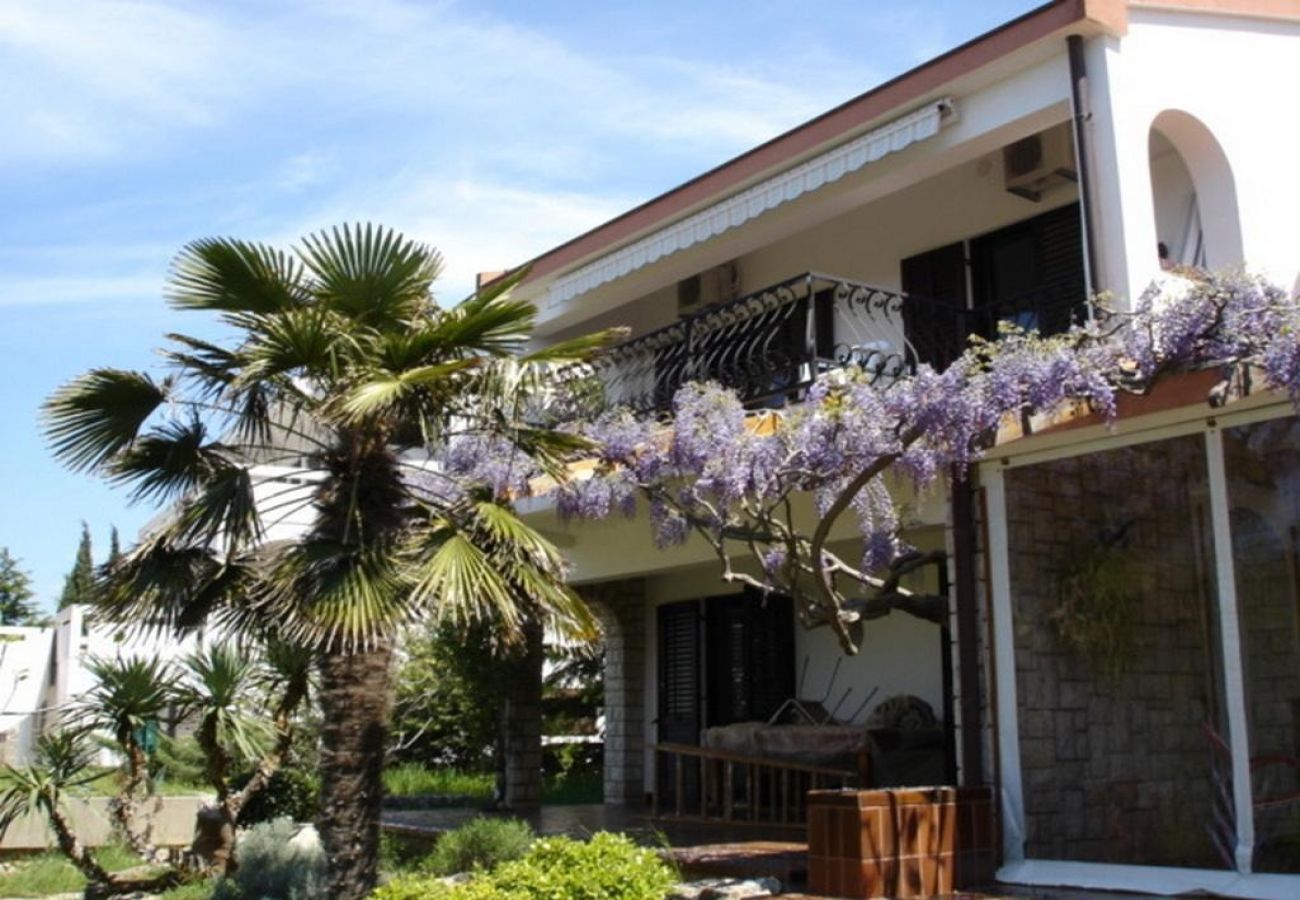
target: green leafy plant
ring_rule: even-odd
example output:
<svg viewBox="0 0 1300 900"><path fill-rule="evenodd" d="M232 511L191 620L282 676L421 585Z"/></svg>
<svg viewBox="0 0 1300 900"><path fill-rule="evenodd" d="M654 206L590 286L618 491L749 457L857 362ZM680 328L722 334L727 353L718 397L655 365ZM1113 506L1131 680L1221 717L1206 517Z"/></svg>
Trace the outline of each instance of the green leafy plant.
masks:
<svg viewBox="0 0 1300 900"><path fill-rule="evenodd" d="M441 837L421 868L429 873L442 876L477 870L493 870L502 863L524 856L537 837L528 823L515 819L478 817L459 827L448 832Z"/></svg>
<svg viewBox="0 0 1300 900"><path fill-rule="evenodd" d="M160 725L171 710L172 698L170 688L173 676L169 666L157 659L132 657L112 659L92 659L88 666L93 686L76 705L73 715L78 724L89 730L107 732L124 761L119 790L110 803L110 815L114 824L133 851L146 861L157 862L162 857L152 842L149 825L141 812L141 803L150 792L149 761L159 742Z"/></svg>
<svg viewBox="0 0 1300 900"><path fill-rule="evenodd" d="M481 874L463 884L448 886L435 878L409 877L396 879L374 892L373 900L550 900L661 900L677 880L675 873L650 849L639 847L624 835L598 831L587 842L561 837L538 839L523 858L501 864L495 871Z"/></svg>
<svg viewBox="0 0 1300 900"><path fill-rule="evenodd" d="M240 827L246 827L284 817L299 822L312 821L319 810L319 780L313 773L296 764L280 768L267 781L260 791L249 798L240 811L238 821ZM234 779L233 786L238 789L244 787L253 776L249 771Z"/></svg>
<svg viewBox="0 0 1300 900"><path fill-rule="evenodd" d="M1061 645L1082 657L1112 684L1118 684L1137 651L1137 618L1139 610L1139 593L1134 569L1123 546L1114 542L1103 542L1081 554L1062 574L1059 581L1059 602L1048 616Z"/></svg>
<svg viewBox="0 0 1300 900"><path fill-rule="evenodd" d="M151 777L159 788L177 789L181 788L208 789L205 778L205 760L202 748L192 735L174 737L162 735L159 740L158 747L151 761Z"/></svg>

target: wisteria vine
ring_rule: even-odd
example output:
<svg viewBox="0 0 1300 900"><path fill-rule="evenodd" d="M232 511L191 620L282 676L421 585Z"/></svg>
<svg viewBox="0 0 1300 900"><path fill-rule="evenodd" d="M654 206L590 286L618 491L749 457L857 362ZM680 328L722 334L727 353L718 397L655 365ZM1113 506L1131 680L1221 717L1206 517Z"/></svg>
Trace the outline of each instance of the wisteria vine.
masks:
<svg viewBox="0 0 1300 900"><path fill-rule="evenodd" d="M1285 391L1300 406L1300 304L1284 291L1258 278L1234 274L1168 279L1146 292L1132 312L1118 313L1098 303L1092 321L1051 337L1009 328L993 341L973 339L964 353L942 372L922 363L910 374L884 381L852 366L822 375L800 403L770 411L747 410L734 392L715 384L688 384L676 394L670 426L624 409L609 410L572 428L591 442L595 471L551 484L561 516L588 519L634 514L644 501L659 546L672 546L698 534L717 553L724 580L791 596L804 626L831 626L846 651L855 653L860 622L900 610L937 622L945 615L947 599L905 589L903 577L937 557L915 551L902 540L897 489L903 482L919 493L968 468L1006 419L1053 412L1066 403L1083 403L1108 418L1115 417L1118 395L1145 393L1166 373L1192 368L1221 367L1226 377L1208 401L1224 402L1230 386L1262 381L1264 388ZM520 492L527 478L497 458L479 449L458 456L462 466L484 465L496 489ZM849 514L856 518L862 556L855 560L828 548L836 523ZM816 513L810 527L796 512L801 494L813 497ZM758 560L757 575L736 568L741 558Z"/></svg>

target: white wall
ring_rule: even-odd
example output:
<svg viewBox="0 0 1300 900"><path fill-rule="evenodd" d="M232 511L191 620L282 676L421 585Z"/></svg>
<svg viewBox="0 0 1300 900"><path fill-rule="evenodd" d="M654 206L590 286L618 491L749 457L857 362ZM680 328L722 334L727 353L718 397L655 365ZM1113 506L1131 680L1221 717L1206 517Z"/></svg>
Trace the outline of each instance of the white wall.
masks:
<svg viewBox="0 0 1300 900"><path fill-rule="evenodd" d="M998 152L1003 145L1068 119L1070 83L1064 42L1040 45L1025 55L1009 58L943 88L934 98L947 94L955 98L958 114L935 136L884 157L855 172L701 244L673 254L617 280L543 311L539 332L549 335L583 330L586 322L668 287L683 278L732 259L759 256L775 244L919 184L947 171L960 170ZM887 237L897 227L917 235L905 255L999 226L995 211L987 225L977 225L974 231L959 231L933 207L903 204L905 222L880 220L878 233ZM973 220L981 216L980 198L965 198L960 194L941 196L943 210L967 204ZM743 289L750 290L778 281L757 268L752 275L742 270ZM1063 201L1058 199L1039 206L1020 199L1028 211L1006 218L1001 224L1029 217ZM897 282L897 255L880 254L889 284ZM518 296L545 298L546 280L522 286ZM816 265L779 266L784 275L793 275ZM875 251L861 243L850 248L854 256ZM880 269L858 269L870 281Z"/></svg>
<svg viewBox="0 0 1300 900"><path fill-rule="evenodd" d="M0 751L0 760L20 764L28 761L41 729L56 726L59 712L67 709L96 685L88 667L91 660L136 657L172 662L193 651L204 638L200 633L181 639L156 635L133 635L116 626L94 624L88 621L89 606L74 605L58 611L51 627L0 627L0 734L4 735ZM100 757L101 764L112 764L111 753L102 750Z"/></svg>
<svg viewBox="0 0 1300 900"><path fill-rule="evenodd" d="M42 698L48 675L48 665L51 654L52 629L32 627L0 627L0 731L3 735L0 751L0 760L11 763L19 763L27 760L37 733L37 712L42 704Z"/></svg>
<svg viewBox="0 0 1300 900"><path fill-rule="evenodd" d="M1295 116L1292 96L1300 78L1300 23L1171 10L1129 9L1129 33L1121 39L1092 39L1086 52L1093 89L1099 201L1099 245L1107 285L1121 295L1137 296L1158 273L1156 221L1152 206L1152 171L1148 161L1148 142L1153 121L1165 110L1182 110L1203 123L1221 147L1231 167L1240 217L1244 259L1207 240L1207 263L1213 268L1243 262L1289 288L1296 288L1300 265L1293 220L1300 205L1300 178L1295 165L1295 148L1300 145L1300 117ZM1208 238L1213 228L1203 185L1198 185ZM1188 158L1187 166L1197 178L1195 160Z"/></svg>

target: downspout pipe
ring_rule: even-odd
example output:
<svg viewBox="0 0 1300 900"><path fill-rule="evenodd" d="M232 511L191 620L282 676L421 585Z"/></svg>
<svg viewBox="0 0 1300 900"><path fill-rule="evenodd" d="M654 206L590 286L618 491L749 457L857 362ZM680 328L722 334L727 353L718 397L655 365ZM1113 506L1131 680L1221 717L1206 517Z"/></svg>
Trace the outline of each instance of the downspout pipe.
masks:
<svg viewBox="0 0 1300 900"><path fill-rule="evenodd" d="M1107 289L1101 280L1097 259L1096 222L1092 172L1093 149L1090 125L1092 114L1087 69L1084 51L1084 37L1074 34L1067 37L1067 44L1073 114L1072 123L1077 165L1085 241L1085 260L1089 290L1094 294Z"/></svg>

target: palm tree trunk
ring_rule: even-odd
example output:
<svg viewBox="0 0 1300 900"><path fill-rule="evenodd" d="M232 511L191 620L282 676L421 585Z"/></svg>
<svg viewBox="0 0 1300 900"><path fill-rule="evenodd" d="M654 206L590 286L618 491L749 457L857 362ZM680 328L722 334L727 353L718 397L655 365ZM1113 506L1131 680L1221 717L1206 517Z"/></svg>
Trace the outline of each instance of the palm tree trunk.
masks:
<svg viewBox="0 0 1300 900"><path fill-rule="evenodd" d="M156 863L160 861L161 856L152 842L152 824L147 815L142 815L140 808L141 800L140 795L145 789L148 762L146 754L135 741L119 741L126 749L127 763L125 780L118 793L109 804L110 815L118 826L131 851L147 862Z"/></svg>
<svg viewBox="0 0 1300 900"><path fill-rule="evenodd" d="M113 878L95 859L92 854L76 835L70 823L59 808L57 799L45 806L45 812L59 847L62 852L87 879L91 884L109 884Z"/></svg>
<svg viewBox="0 0 1300 900"><path fill-rule="evenodd" d="M328 896L333 900L362 900L377 884L379 828L383 786L382 774L390 712L392 645L386 640L362 651L333 646L319 654L322 718L320 766L321 774L321 810L318 829L328 860Z"/></svg>

